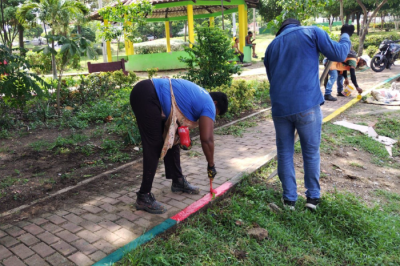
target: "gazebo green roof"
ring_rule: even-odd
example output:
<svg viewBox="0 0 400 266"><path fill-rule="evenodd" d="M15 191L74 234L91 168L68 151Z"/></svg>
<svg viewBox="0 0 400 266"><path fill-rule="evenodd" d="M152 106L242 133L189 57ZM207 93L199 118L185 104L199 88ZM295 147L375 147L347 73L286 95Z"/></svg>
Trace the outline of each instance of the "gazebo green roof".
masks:
<svg viewBox="0 0 400 266"><path fill-rule="evenodd" d="M173 21L182 20L187 20L187 12L186 5L193 5L193 14L195 19L200 18L205 18L219 16L222 14L221 8L221 1L209 0L189 0L191 1L183 0L150 0L155 9L152 14L147 16L147 21L150 22ZM260 0L224 0L223 3L224 14L230 14L238 11L237 6L241 4L245 4L249 7L256 7L259 1ZM90 19L95 20L102 20L102 18L97 11L90 14ZM138 0L124 0L121 2L125 5L129 5L136 2ZM115 5L118 3L116 2L111 5Z"/></svg>

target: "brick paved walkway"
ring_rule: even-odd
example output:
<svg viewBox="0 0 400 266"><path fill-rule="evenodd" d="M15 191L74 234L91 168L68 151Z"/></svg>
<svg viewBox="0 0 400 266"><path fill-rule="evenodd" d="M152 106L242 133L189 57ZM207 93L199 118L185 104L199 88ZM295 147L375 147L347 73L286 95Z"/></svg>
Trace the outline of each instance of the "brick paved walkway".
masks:
<svg viewBox="0 0 400 266"><path fill-rule="evenodd" d="M170 190L170 181L165 180L163 165L159 166L153 186L153 192L158 200L165 204L168 209L167 213L160 215L152 215L142 211L137 211L131 207L140 184L141 162L128 169L128 173L112 182L122 182L126 180L136 179L130 186L125 186L105 192L97 191L91 191L84 203L66 204L56 210L33 216L18 222L0 224L0 266L15 266L24 265L37 266L90 265L106 256L118 248L130 242L151 228L177 213L209 192L209 180L206 175L206 162L199 145L198 140L191 152L181 152L182 168L191 183L200 187L201 195L174 194ZM215 160L219 176L213 181L216 187L258 162L267 154L275 149L275 140L273 124L270 118L259 118L258 126L247 129L242 138L230 136L215 135ZM393 77L394 73L386 73L378 78L370 73L360 73L363 78L359 83L365 88L384 80L389 76ZM342 97L336 102L328 102L322 107L325 116L350 100Z"/></svg>

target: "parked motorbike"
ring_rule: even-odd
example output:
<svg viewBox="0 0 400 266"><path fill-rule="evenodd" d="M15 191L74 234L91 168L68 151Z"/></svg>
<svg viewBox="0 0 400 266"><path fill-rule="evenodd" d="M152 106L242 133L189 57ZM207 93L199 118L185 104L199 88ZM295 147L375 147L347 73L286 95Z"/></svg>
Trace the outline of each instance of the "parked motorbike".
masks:
<svg viewBox="0 0 400 266"><path fill-rule="evenodd" d="M394 63L399 56L400 52L400 44L397 44L400 40L398 40L394 41L385 39L386 40L382 41L379 47L379 52L372 58L371 62L371 66L372 70L376 72L380 72L384 70L385 68L390 69L390 68Z"/></svg>

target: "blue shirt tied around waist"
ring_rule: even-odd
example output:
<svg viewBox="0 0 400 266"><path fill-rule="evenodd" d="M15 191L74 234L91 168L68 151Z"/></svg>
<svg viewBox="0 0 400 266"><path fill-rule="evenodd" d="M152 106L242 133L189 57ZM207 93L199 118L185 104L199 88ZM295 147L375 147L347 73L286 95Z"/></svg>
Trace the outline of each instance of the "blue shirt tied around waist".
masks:
<svg viewBox="0 0 400 266"><path fill-rule="evenodd" d="M350 49L351 44L350 39L348 34L342 34L339 42L332 41L326 32L319 28L314 26L308 27L293 25L289 25L284 28L281 34L274 39L268 47L265 54L264 64L270 84L270 95L272 106L272 116L286 116L296 114L307 110L315 106L324 104L324 100L320 89L319 74L319 53L325 55L330 61L341 62L345 60Z"/></svg>
<svg viewBox="0 0 400 266"><path fill-rule="evenodd" d="M178 106L180 110L186 118L192 121L198 121L201 116L205 116L210 118L215 122L216 110L215 105L209 93L203 88L189 81L180 79L171 79L172 88ZM152 79L156 91L163 111L167 118L169 117L171 106L171 96L169 79Z"/></svg>

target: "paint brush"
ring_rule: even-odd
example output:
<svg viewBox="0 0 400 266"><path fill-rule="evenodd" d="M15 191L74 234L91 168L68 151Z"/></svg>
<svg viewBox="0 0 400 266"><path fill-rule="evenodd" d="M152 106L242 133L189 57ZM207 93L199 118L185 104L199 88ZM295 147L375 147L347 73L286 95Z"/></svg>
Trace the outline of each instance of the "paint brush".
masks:
<svg viewBox="0 0 400 266"><path fill-rule="evenodd" d="M210 193L215 195L217 192L217 191L212 188L212 186L213 178L210 178Z"/></svg>

